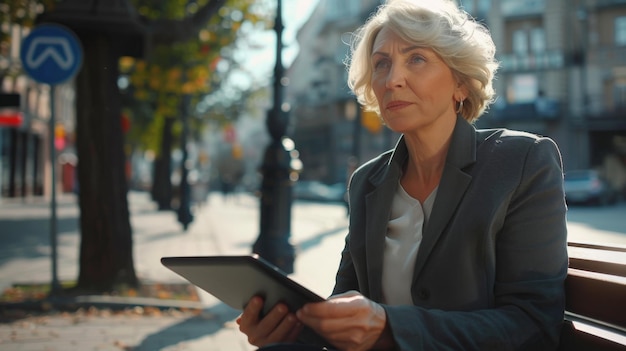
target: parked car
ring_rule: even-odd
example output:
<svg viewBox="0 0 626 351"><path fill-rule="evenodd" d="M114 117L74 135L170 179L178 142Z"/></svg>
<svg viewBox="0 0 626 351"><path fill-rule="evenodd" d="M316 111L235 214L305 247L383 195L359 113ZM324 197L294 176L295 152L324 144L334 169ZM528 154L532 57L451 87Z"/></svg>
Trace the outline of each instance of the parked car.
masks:
<svg viewBox="0 0 626 351"><path fill-rule="evenodd" d="M612 187L596 170L587 169L585 170L577 170L566 172L564 180L565 195L567 203L577 203L605 205L616 203L619 195L617 190Z"/></svg>
<svg viewBox="0 0 626 351"><path fill-rule="evenodd" d="M326 202L344 202L345 190L346 186L342 183L340 183L329 185L319 181L305 180L300 180L295 183L293 190L293 195L294 199L299 200Z"/></svg>

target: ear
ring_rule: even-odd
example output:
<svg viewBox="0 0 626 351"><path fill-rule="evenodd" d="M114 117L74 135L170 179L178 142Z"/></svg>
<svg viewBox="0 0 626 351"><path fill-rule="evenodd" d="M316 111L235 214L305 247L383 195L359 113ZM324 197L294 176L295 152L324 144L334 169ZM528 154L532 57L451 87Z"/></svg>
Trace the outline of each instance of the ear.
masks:
<svg viewBox="0 0 626 351"><path fill-rule="evenodd" d="M458 102L459 101L465 100L469 94L466 85L460 82L457 82L457 84L453 94L454 100Z"/></svg>

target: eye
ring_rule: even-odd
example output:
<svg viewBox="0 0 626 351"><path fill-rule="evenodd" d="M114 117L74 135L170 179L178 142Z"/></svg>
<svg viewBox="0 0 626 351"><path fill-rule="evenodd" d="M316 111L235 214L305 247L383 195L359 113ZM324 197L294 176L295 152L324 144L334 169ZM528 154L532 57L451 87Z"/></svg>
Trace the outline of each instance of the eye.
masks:
<svg viewBox="0 0 626 351"><path fill-rule="evenodd" d="M387 58L377 58L379 59L375 59L373 63L373 67L375 71L388 68L390 64L390 60Z"/></svg>
<svg viewBox="0 0 626 351"><path fill-rule="evenodd" d="M423 56L416 54L412 54L409 58L409 63L415 64L425 62L425 58Z"/></svg>

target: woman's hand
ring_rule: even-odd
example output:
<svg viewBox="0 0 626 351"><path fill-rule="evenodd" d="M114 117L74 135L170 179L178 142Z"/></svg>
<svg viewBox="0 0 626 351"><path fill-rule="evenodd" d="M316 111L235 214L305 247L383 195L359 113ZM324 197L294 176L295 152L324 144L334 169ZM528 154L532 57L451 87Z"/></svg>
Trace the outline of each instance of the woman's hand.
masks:
<svg viewBox="0 0 626 351"><path fill-rule="evenodd" d="M297 317L301 322L310 327L340 350L351 351L356 351L378 349L391 349L393 345L391 334L386 327L386 313L380 305L372 301L355 291L350 291L332 297L324 302L307 304L297 311Z"/></svg>
<svg viewBox="0 0 626 351"><path fill-rule="evenodd" d="M283 304L276 304L265 317L260 318L260 314L262 310L264 302L262 298L255 296L248 303L241 314L236 321L239 326L240 331L247 335L249 344L259 347L274 343L291 342L295 341L303 327L294 314L289 312L287 306Z"/></svg>

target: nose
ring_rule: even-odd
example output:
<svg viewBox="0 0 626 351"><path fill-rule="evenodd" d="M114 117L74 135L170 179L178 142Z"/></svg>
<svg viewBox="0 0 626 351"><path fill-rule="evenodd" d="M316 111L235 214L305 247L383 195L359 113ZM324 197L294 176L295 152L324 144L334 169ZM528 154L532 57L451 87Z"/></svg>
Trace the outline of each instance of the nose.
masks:
<svg viewBox="0 0 626 351"><path fill-rule="evenodd" d="M389 89L399 88L404 86L406 82L406 78L405 73L402 69L402 67L398 65L391 65L390 69L389 69L387 78L386 83L386 87Z"/></svg>

